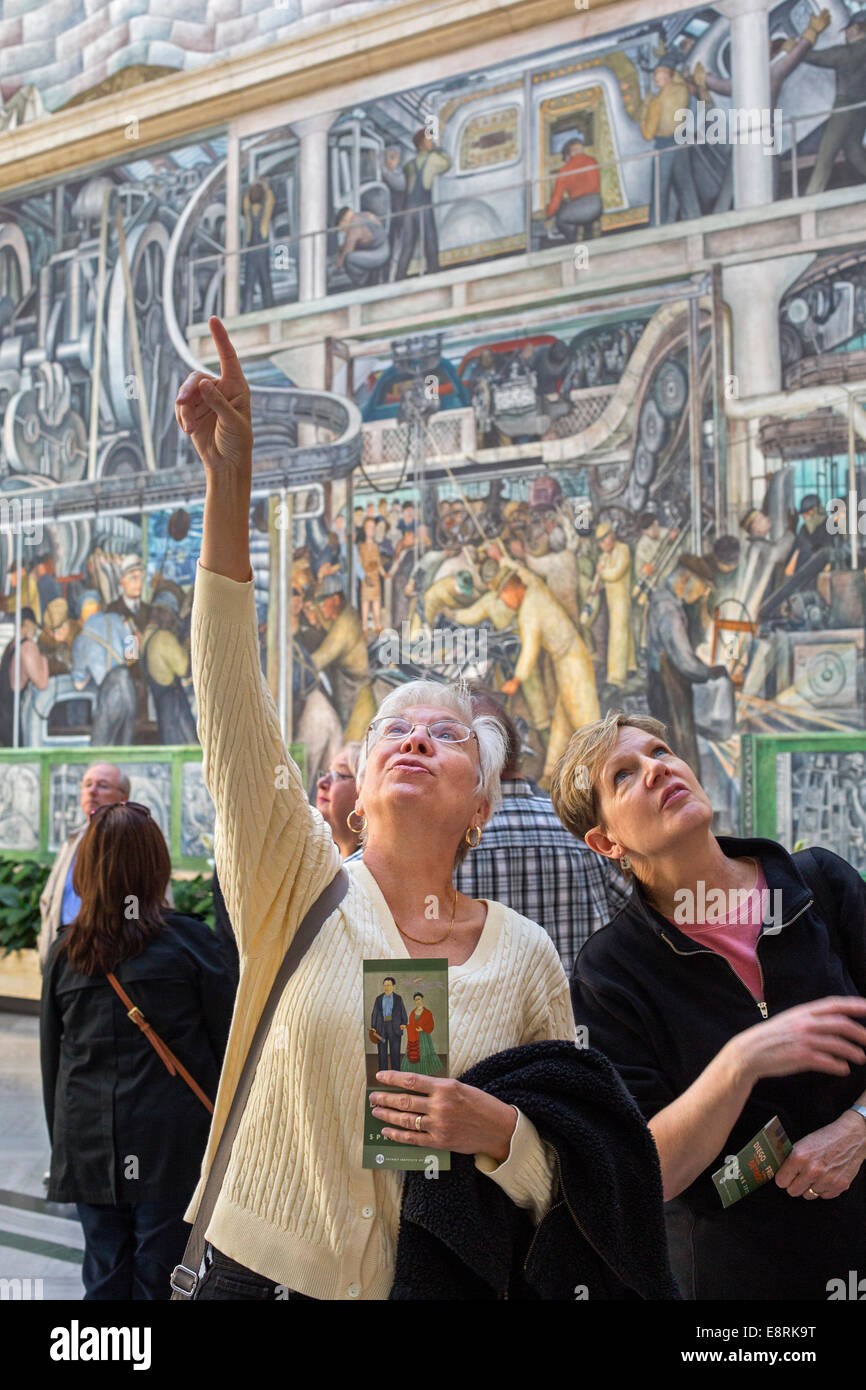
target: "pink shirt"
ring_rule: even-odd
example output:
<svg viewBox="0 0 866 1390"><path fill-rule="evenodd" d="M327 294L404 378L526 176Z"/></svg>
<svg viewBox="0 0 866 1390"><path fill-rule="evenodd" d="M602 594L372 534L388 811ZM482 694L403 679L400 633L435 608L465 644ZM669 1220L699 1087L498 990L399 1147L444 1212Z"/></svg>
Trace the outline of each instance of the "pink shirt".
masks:
<svg viewBox="0 0 866 1390"><path fill-rule="evenodd" d="M760 863L756 862L756 878L754 886L743 901L734 900L733 912L712 914L713 921L682 924L674 918L667 919L700 946L714 950L728 961L756 1000L763 1000L763 989L760 971L756 956L756 943L761 932L764 914L766 880Z"/></svg>

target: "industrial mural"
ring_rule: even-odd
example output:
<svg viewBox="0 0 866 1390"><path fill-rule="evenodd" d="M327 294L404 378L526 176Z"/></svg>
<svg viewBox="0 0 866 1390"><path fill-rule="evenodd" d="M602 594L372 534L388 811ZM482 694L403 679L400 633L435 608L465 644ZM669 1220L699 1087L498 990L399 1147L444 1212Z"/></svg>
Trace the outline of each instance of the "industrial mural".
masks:
<svg viewBox="0 0 866 1390"><path fill-rule="evenodd" d="M759 443L769 464L765 491L736 517L718 494L720 394L714 368L710 302L669 295L582 314L540 306L516 323L481 317L443 331L401 335L338 364L333 388L354 401L362 417L363 453L352 478L299 496L289 542L289 735L304 746L309 787L346 740L359 737L386 691L420 674L474 677L502 693L523 732L527 769L544 787L574 728L614 707L657 714L710 789L720 829L738 826L742 735L850 731L863 724L864 559L844 515L852 474L847 421L838 413L760 422ZM729 144L677 142L672 113L730 109L730 26L711 8L685 12L531 59L516 60L335 113L328 136L324 290L348 296L479 261L593 241L611 233L726 211L733 199ZM0 494L139 476L145 493L162 472L199 468L173 419L173 396L188 367L186 328L226 309L226 137L216 135L0 204ZM112 515L84 506L74 522L48 523L21 547L0 527L0 747L157 747L197 741L188 638L202 507L192 504ZM785 121L773 165L777 197L860 181L863 125L831 109L860 101L862 35L841 4L820 10L801 1L772 11L771 84ZM265 314L300 297L301 136L286 125L240 142L237 289L240 314ZM861 378L866 351L866 264L857 247L824 253L791 275L777 321L786 391ZM252 558L263 667L272 681L280 653L278 547L273 508L260 499L251 511ZM294 445L298 432L278 393L294 384L264 356L249 368L254 386L269 388L255 408L257 437L269 447ZM4 782L0 842L24 848L37 774L24 762ZM210 805L192 765L184 795L184 854L210 852ZM790 825L808 825L812 782L798 763L789 782ZM56 793L59 817L75 814L75 771Z"/></svg>
<svg viewBox="0 0 866 1390"><path fill-rule="evenodd" d="M596 239L629 228L675 223L729 210L733 205L732 141L736 140L730 24L717 10L707 7L652 20L527 61L522 58L355 106L339 115L331 126L329 179L331 247L328 284L333 292L390 283L473 262ZM785 1L770 16L770 84L772 119L746 138L762 141L773 162L773 191L778 199L861 182L866 176L866 26L839 0L822 9L806 0Z"/></svg>

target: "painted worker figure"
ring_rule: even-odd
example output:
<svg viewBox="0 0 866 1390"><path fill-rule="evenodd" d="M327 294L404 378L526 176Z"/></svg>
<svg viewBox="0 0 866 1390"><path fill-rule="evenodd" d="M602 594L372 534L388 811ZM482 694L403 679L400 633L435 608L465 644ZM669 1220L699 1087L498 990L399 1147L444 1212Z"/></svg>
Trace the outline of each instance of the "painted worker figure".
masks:
<svg viewBox="0 0 866 1390"><path fill-rule="evenodd" d="M484 581L491 584L471 606L450 611L448 616L461 625L475 627L484 621L489 621L496 632L516 627L516 615L513 606L507 604L495 590L502 567L494 559L484 563L491 565L492 575ZM529 711L531 724L544 742L548 741L552 718L545 692L540 669L537 667L526 675L521 683L520 689Z"/></svg>
<svg viewBox="0 0 866 1390"><path fill-rule="evenodd" d="M829 183L837 154L842 151L853 171L862 179L866 179L866 150L863 145L863 137L866 130L866 106L861 105L854 110L839 110L866 101L866 9L860 9L849 18L844 31L845 42L812 52L805 61L810 65L832 69L837 74L834 108L824 129L814 168L805 192L807 196L825 190Z"/></svg>
<svg viewBox="0 0 866 1390"><path fill-rule="evenodd" d="M390 214L388 222L388 237L390 252L390 260L395 264L404 219L403 214L406 203L407 177L401 165L401 152L398 146L392 146L385 149L381 178L390 192Z"/></svg>
<svg viewBox="0 0 866 1390"><path fill-rule="evenodd" d="M371 609L375 634L381 633L382 627L381 602L382 592L382 579L386 577L380 547L375 538L377 523L373 517L366 517L363 526L364 538L358 547L362 578L361 583L361 629L366 635Z"/></svg>
<svg viewBox="0 0 866 1390"><path fill-rule="evenodd" d="M448 573L433 581L425 591L422 599L425 623L432 628L438 616L443 613L449 618L453 616L454 610L462 608L473 599L475 588L471 574L468 570L462 569L454 573Z"/></svg>
<svg viewBox="0 0 866 1390"><path fill-rule="evenodd" d="M395 978L388 976L383 981L383 992L376 997L371 1014L370 1036L377 1046L379 1070L401 1070L401 1058L402 1030L409 1023L403 998L395 992Z"/></svg>
<svg viewBox="0 0 866 1390"><path fill-rule="evenodd" d="M106 612L116 613L126 620L142 635L150 619L150 608L141 598L143 586L143 563L140 555L132 553L123 558L120 568L119 581L121 594L106 606Z"/></svg>
<svg viewBox="0 0 866 1390"><path fill-rule="evenodd" d="M374 213L369 211L354 212L350 207L342 207L337 214L337 226L344 239L335 261L336 267L344 270L355 285L361 287L380 282L381 273L388 264L390 253L386 227Z"/></svg>
<svg viewBox="0 0 866 1390"><path fill-rule="evenodd" d="M830 11L824 8L820 13L811 15L807 26L797 39L784 39L778 38L771 40L769 72L770 76L770 106L775 105L784 81L804 60L811 62L807 55L819 36L831 23ZM711 92L730 97L734 92L731 78L707 71L699 61L691 74L687 72L686 77L691 77L700 96L707 102L707 93Z"/></svg>
<svg viewBox="0 0 866 1390"><path fill-rule="evenodd" d="M580 613L578 605L579 579L577 554L568 547L565 533L562 526L554 526L548 534L537 538L534 542L528 545L520 538L515 536L507 543L511 555L544 581L577 627L580 622Z"/></svg>
<svg viewBox="0 0 866 1390"><path fill-rule="evenodd" d="M125 658L135 691L136 701L135 721L138 729L149 723L148 690L146 679L139 660L142 636L150 620L150 606L142 601L143 567L141 556L132 552L122 557L119 566L119 585L122 593L106 606L106 612L115 613L125 620L128 632L133 641L134 649L125 643ZM115 714L119 717L119 707Z"/></svg>
<svg viewBox="0 0 866 1390"><path fill-rule="evenodd" d="M676 197L679 220L690 220L702 216L692 168L692 148L688 145L678 145L673 135L681 120L679 113L689 108L690 94L687 83L676 67L676 55L665 54L653 70L652 79L655 92L647 97L642 104L639 124L644 139L652 141L655 149L661 152L653 162L653 186L650 199L650 225L662 224L676 220L671 197Z"/></svg>
<svg viewBox="0 0 866 1390"><path fill-rule="evenodd" d="M682 555L673 574L651 594L647 624L647 701L650 714L665 723L671 733L672 747L698 773L700 766L693 707L693 686L726 673L724 665L709 667L696 656L690 640L686 607L700 602L712 586L712 572L704 559L691 555Z"/></svg>
<svg viewBox="0 0 866 1390"><path fill-rule="evenodd" d="M43 618L43 633L39 641L40 650L49 662L49 672L51 676L68 674L71 666L73 644L81 629L80 623L70 617L68 605L65 598L59 597L50 601L45 608Z"/></svg>
<svg viewBox="0 0 866 1390"><path fill-rule="evenodd" d="M243 267L243 280L241 302L241 313L248 313L254 308L255 289L259 289L262 309L272 308L274 303L271 275L269 233L276 198L267 179L258 179L248 189L243 198L244 223L247 249L241 258Z"/></svg>
<svg viewBox="0 0 866 1390"><path fill-rule="evenodd" d="M91 724L91 745L96 746L115 746L133 743L136 713L136 690L131 670L133 663L137 666L138 642L130 635L129 626L117 612L100 611L99 594L94 590L85 590L80 601L82 627L72 646L71 679L76 689L96 691Z"/></svg>
<svg viewBox="0 0 866 1390"><path fill-rule="evenodd" d="M790 577L795 575L821 550L827 550L827 564L830 564L832 552L835 548L835 536L827 525L827 513L817 494L805 494L798 509L801 521L795 537L794 546L785 568L785 576Z"/></svg>
<svg viewBox="0 0 866 1390"><path fill-rule="evenodd" d="M585 151L585 136L577 131L564 145L562 152L564 162L556 178L552 195L545 209L545 218L555 220L556 227L568 241L576 242L584 239L586 229L601 216L603 209L600 187L600 173L597 161Z"/></svg>
<svg viewBox="0 0 866 1390"><path fill-rule="evenodd" d="M433 190L436 178L451 167L451 159L443 149L435 144L433 136L424 129L418 129L412 138L417 154L404 165L407 188L402 230L395 279L405 279L412 259L417 254L423 265L423 273L434 273L439 270L438 240L433 203Z"/></svg>
<svg viewBox="0 0 866 1390"><path fill-rule="evenodd" d="M161 590L154 596L151 606L152 619L143 641L141 659L153 698L156 711L159 741L163 745L192 744L197 743L197 732L185 686L191 684L190 663L190 639L188 634L182 642L178 639L179 607L176 595L168 590Z"/></svg>
<svg viewBox="0 0 866 1390"><path fill-rule="evenodd" d="M607 652L607 684L611 687L621 687L636 670L634 639L631 618L631 590L632 584L631 555L627 543L618 541L610 523L600 522L595 532L600 552L596 573L598 582L603 585L608 617Z"/></svg>
<svg viewBox="0 0 866 1390"><path fill-rule="evenodd" d="M633 573L634 581L632 596L636 603L633 608L636 649L642 653L646 645L646 624L649 598L652 591L663 579L669 566L675 561L668 547L678 532L672 527L663 536L660 523L655 513L649 511L642 514L638 520L639 537L635 545L633 557Z"/></svg>
<svg viewBox="0 0 866 1390"><path fill-rule="evenodd" d="M546 787L556 764L567 746L573 731L601 717L592 663L583 640L565 611L545 585L528 571L505 567L496 589L503 602L517 613L521 648L514 676L500 687L502 694L513 695L529 676L535 672L543 650L549 655L553 668L557 691L541 785Z"/></svg>
<svg viewBox="0 0 866 1390"><path fill-rule="evenodd" d="M33 609L25 605L21 610L20 676L20 691L22 695L31 683L36 690L46 690L50 678L48 660L40 651L36 640L39 629ZM0 746L11 747L14 743L14 694L18 678L19 664L15 659L16 645L14 635L7 645L0 660ZM19 724L19 746L24 744L23 730ZM21 714L21 709L19 704L19 721Z"/></svg>
<svg viewBox="0 0 866 1390"><path fill-rule="evenodd" d="M358 612L348 604L338 576L327 576L322 583L311 608L325 633L324 639L309 657L317 672L333 667L333 671L328 673L333 683L336 704L345 742L362 739L376 710L376 703L372 688L367 645Z"/></svg>
<svg viewBox="0 0 866 1390"><path fill-rule="evenodd" d="M820 13L811 15L807 27L797 39L772 38L770 45L770 108L775 109L779 103L780 91L787 77L802 63L809 60L808 55L818 37L831 22L830 12L824 8ZM709 107L714 105L710 93L731 97L734 91L731 78L707 71L699 61L692 73L686 72L686 78L697 94ZM733 160L728 157L726 172L712 211L721 212L729 210L733 202ZM774 177L777 177L778 163L774 160Z"/></svg>
<svg viewBox="0 0 866 1390"><path fill-rule="evenodd" d="M702 555L712 574L712 585L699 606L699 624L692 631L693 640L697 646L712 629L716 610L728 599L736 596L741 549L738 537L723 535L716 538L711 548Z"/></svg>

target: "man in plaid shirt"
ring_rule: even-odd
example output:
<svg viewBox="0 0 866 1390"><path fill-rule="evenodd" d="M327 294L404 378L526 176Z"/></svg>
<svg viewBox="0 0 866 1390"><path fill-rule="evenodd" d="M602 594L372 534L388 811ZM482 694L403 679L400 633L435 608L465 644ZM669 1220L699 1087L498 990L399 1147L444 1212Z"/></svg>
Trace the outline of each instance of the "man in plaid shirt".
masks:
<svg viewBox="0 0 866 1390"><path fill-rule="evenodd" d="M455 872L456 889L470 897L500 901L545 927L558 951L566 974L570 976L575 959L590 934L611 921L632 891L607 860L597 855L563 827L548 797L530 780L520 776L520 738L514 724L499 702L486 693L472 694L475 715L491 715L503 725L507 745L506 762L501 775L503 804L484 827L481 845L468 853Z"/></svg>

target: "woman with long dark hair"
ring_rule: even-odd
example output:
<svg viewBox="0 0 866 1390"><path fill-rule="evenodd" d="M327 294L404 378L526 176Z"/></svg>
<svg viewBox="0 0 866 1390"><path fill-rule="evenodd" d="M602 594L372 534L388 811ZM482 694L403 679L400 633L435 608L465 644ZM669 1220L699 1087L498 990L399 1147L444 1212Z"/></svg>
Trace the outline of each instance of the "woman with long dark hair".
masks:
<svg viewBox="0 0 866 1390"><path fill-rule="evenodd" d="M169 1273L182 1254L187 1236L183 1213L196 1183L211 1120L206 1100L215 1096L232 1012L233 990L213 934L202 920L170 910L164 900L172 866L164 837L146 807L130 802L99 807L80 842L72 883L82 902L78 915L59 935L46 959L41 1008L41 1057L45 1110L52 1146L48 1200L75 1204L85 1233L84 1282L86 1300L169 1299ZM186 1071L197 1091L182 1076Z"/></svg>

